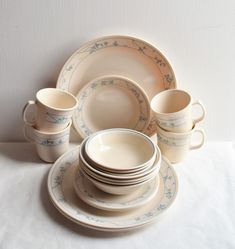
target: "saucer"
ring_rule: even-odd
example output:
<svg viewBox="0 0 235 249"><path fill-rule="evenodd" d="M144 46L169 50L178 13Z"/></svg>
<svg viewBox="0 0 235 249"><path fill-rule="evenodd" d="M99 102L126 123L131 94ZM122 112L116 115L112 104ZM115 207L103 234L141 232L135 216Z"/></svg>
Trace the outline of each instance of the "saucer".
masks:
<svg viewBox="0 0 235 249"><path fill-rule="evenodd" d="M163 159L159 175L159 187L158 191L153 198L148 204L130 211L120 212L111 212L98 209L90 206L77 197L71 179L73 179L78 163L80 146L78 146L69 151L62 156L55 162L50 171L48 177L48 189L50 198L55 207L67 218L76 223L92 229L110 232L115 232L137 228L141 227L150 223L157 219L165 210L171 206L174 201L177 194L178 184L176 173L170 163L165 159Z"/></svg>
<svg viewBox="0 0 235 249"><path fill-rule="evenodd" d="M78 102L78 108L74 111L73 120L73 124L80 136L84 138L97 131L106 129L119 127L120 128L127 128L143 132L149 124L150 118L150 104L148 98L143 89L134 82L124 77L113 75L105 76L94 79L86 84L79 92L77 96Z"/></svg>
<svg viewBox="0 0 235 249"><path fill-rule="evenodd" d="M74 178L74 188L78 196L85 202L91 206L100 209L110 211L124 211L142 206L150 201L155 195L158 190L159 184L159 176L156 176L152 181L148 182L142 186L136 191L130 194L126 195L112 195L104 192L95 187L93 183L86 178L82 172L78 170Z"/></svg>
<svg viewBox="0 0 235 249"><path fill-rule="evenodd" d="M120 75L136 82L146 93L150 101L158 93L167 89L176 88L176 80L174 72L169 62L163 54L155 47L143 40L134 37L114 35L116 36L107 36L92 40L84 44L67 60L60 73L58 78L56 87L66 90L75 95L80 92L80 91L84 85L94 79L103 75ZM153 135L156 131L156 120L152 114L150 123L144 133L148 135Z"/></svg>

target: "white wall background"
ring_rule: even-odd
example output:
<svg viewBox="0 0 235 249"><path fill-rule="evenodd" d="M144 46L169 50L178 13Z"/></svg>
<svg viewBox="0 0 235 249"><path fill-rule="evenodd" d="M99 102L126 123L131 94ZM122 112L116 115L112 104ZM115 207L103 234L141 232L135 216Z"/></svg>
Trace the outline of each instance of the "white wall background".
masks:
<svg viewBox="0 0 235 249"><path fill-rule="evenodd" d="M235 0L229 0L142 0L40 0L22 0L18 1L10 0L0 0L0 112L1 116L0 123L0 141L18 141L23 140L22 131L21 110L28 99L32 99L37 90L44 87L54 87L59 72L65 61L80 45L89 40L103 35L122 34L140 37L150 42L162 51L174 67L179 87L192 92L195 99L199 98L204 102L207 109L207 118L201 126L205 128L208 140L235 140L235 134L235 33Z"/></svg>

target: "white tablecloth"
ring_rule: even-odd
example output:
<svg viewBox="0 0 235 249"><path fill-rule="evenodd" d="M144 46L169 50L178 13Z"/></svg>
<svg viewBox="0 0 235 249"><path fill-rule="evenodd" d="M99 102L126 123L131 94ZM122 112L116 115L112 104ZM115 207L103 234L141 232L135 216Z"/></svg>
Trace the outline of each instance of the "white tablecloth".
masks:
<svg viewBox="0 0 235 249"><path fill-rule="evenodd" d="M135 231L116 234L109 234L84 228L68 220L59 213L50 202L47 190L46 183L51 164L46 164L39 160L33 146L27 143L0 143L0 249L17 248L47 248L54 249L63 248L96 249L103 248L121 249L130 248L174 248L178 249L229 248L235 248L235 143L229 142L219 142L217 143L207 143L203 148L191 152L185 161L174 166L179 179L179 190L176 200L170 208L161 216L157 222L142 229Z"/></svg>

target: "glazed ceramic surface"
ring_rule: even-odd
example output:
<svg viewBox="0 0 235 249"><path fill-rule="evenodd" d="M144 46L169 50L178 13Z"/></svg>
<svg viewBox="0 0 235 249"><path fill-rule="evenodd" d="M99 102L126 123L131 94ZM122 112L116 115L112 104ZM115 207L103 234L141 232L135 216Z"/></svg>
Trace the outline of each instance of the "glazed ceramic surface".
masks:
<svg viewBox="0 0 235 249"><path fill-rule="evenodd" d="M49 195L54 205L61 213L63 215L72 221L79 224L93 229L111 232L126 230L140 227L150 223L157 219L161 213L171 206L174 201L177 194L178 186L177 177L173 168L169 162L165 159L163 159L159 176L159 190L150 202L142 207L132 210L129 212L111 212L99 210L86 204L79 198L77 196L74 190L73 183L71 180L74 176L78 162L79 147L76 147L65 154L57 160L50 170L48 177L48 187Z"/></svg>
<svg viewBox="0 0 235 249"><path fill-rule="evenodd" d="M114 185L113 188L120 186L132 185L140 183L143 183L151 178L152 178L158 174L160 168L161 162L161 155L159 147L158 150L158 155L155 159L154 163L148 168L144 174L141 172L133 178L134 177L129 177L129 174L121 174L121 177L118 178L113 176L111 173L101 174L103 173L98 171L100 170L90 170L94 168L93 167L87 163L83 156L83 145L82 143L81 148L81 149L79 153L79 164L81 169L89 176L102 183Z"/></svg>
<svg viewBox="0 0 235 249"><path fill-rule="evenodd" d="M144 205L150 201L155 195L158 190L159 182L159 176L155 177L152 181L144 185L136 191L131 194L127 195L111 195L101 191L93 185L91 181L90 181L78 170L74 178L74 187L77 194L82 200L91 206L95 207L99 209L111 211L124 211L139 207Z"/></svg>
<svg viewBox="0 0 235 249"><path fill-rule="evenodd" d="M79 153L80 161L79 161L81 168L82 168L89 174L93 174L98 177L102 177L107 180L115 180L119 183L121 183L125 180L129 182L133 180L140 180L140 178L144 177L152 173L160 163L161 159L160 150L157 146L158 153L158 157L152 165L143 168L143 169L136 172L131 173L125 172L127 173L114 173L101 170L98 168L94 167L94 165L87 162L84 152L84 144L85 143L81 144L81 149Z"/></svg>
<svg viewBox="0 0 235 249"><path fill-rule="evenodd" d="M167 157L170 162L174 163L182 161L187 155L188 151L191 150L200 148L204 143L204 133L202 129L197 129L195 126L188 132L175 133L163 130L158 125L157 130L157 142L163 156ZM198 144L193 144L193 137L197 132L200 136L200 141L196 143Z"/></svg>
<svg viewBox="0 0 235 249"><path fill-rule="evenodd" d="M97 132L92 135L86 140L85 146L85 152L92 163L103 169L107 170L120 172L121 171L134 171L143 167L152 165L155 160L156 155L158 158L156 147L152 141L149 137L139 132L128 129L124 129L117 128L113 129L110 129Z"/></svg>
<svg viewBox="0 0 235 249"><path fill-rule="evenodd" d="M144 131L149 124L150 118L150 106L148 98L144 91L135 83L129 79L118 76L104 76L93 80L85 85L79 92L77 96L78 102L78 107L75 111L73 117L73 124L78 133L84 138L97 131L116 127L133 129L140 131Z"/></svg>
<svg viewBox="0 0 235 249"><path fill-rule="evenodd" d="M45 88L38 91L36 95L36 101L30 100L25 106L23 110L23 119L26 124L33 126L37 129L43 132L57 132L62 130L66 128L71 121L72 116L75 108L76 108L78 103L76 98L69 92L54 88Z"/></svg>
<svg viewBox="0 0 235 249"><path fill-rule="evenodd" d="M155 114L158 125L162 128L168 131L175 132L185 132L190 131L195 124L204 119L205 115L205 109L201 101L199 100L193 102L190 94L182 90L176 89L172 89L164 91L158 94L152 99L151 104L152 109ZM198 118L193 118L192 109L195 106L199 106L201 110L201 114Z"/></svg>
<svg viewBox="0 0 235 249"><path fill-rule="evenodd" d="M27 140L35 144L37 152L40 158L44 161L49 162L53 162L66 152L68 150L69 146L70 126L71 128L71 120L68 126L64 129L58 132L51 133L47 132L43 132L36 129L30 125L24 125L24 135Z"/></svg>
<svg viewBox="0 0 235 249"><path fill-rule="evenodd" d="M168 89L176 87L176 80L173 70L168 61L158 49L144 41L133 37L123 36L111 36L107 37L102 37L88 42L80 47L67 61L61 71L57 83L57 87L68 91L76 95L86 83L98 77L105 75L120 75L128 78L136 82L146 91L150 101L158 92ZM149 135L156 133L156 123L153 115L149 125L144 132Z"/></svg>

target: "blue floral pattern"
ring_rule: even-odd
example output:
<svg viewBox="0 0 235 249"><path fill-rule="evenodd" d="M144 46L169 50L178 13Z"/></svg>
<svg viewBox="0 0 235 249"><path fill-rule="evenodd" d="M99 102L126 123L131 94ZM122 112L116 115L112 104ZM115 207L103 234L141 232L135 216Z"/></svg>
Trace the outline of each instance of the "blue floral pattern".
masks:
<svg viewBox="0 0 235 249"><path fill-rule="evenodd" d="M73 123L77 131L84 137L91 135L91 134L96 131L92 129L83 117L84 107L89 98L93 93L93 92L103 88L103 89L111 87L114 89L118 88L128 92L136 101L139 109L137 122L133 126L127 127L122 128L127 128L134 129L138 131L143 131L147 127L149 123L150 111L150 107L148 99L139 87L131 82L122 78L114 77L107 78L103 78L99 79L87 84L80 92L77 97L78 101L78 107L74 113ZM114 127L109 127L110 129ZM104 127L104 129L108 127Z"/></svg>
<svg viewBox="0 0 235 249"><path fill-rule="evenodd" d="M57 83L57 87L66 90L70 90L72 78L76 70L80 63L81 63L91 55L104 49L113 48L115 47L120 48L126 48L137 51L137 53L140 53L153 62L157 67L161 77L164 89L176 88L176 81L174 73L169 63L160 51L144 41L135 38L124 36L113 36L111 37L103 37L98 39L94 41L89 42L84 45L73 54L66 63L61 72ZM145 132L148 135L153 135L156 131L156 127L157 123L153 116Z"/></svg>
<svg viewBox="0 0 235 249"><path fill-rule="evenodd" d="M158 192L158 198L154 199L155 205L136 213L136 215L130 216L122 216L121 213L118 217L112 216L109 212L109 215L102 215L98 210L89 208L82 208L79 204L75 205L74 203L81 203L71 199L78 198L72 193L69 194L74 197L69 198L65 193L64 188L70 187L72 191L71 175L66 177L67 172L73 169L73 172L75 172L78 162L79 147L76 147L67 153L57 161L51 169L48 178L48 190L53 203L59 210L63 214L71 219L76 223L101 230L112 231L123 229L128 229L138 227L149 223L153 221L173 203L177 194L178 184L177 177L173 168L167 160L163 159L159 175L160 177L160 189Z"/></svg>
<svg viewBox="0 0 235 249"><path fill-rule="evenodd" d="M33 139L35 143L45 146L58 146L58 145L66 143L69 139L69 131L68 133L54 139L47 138L47 139L39 137L34 134L34 138Z"/></svg>
<svg viewBox="0 0 235 249"><path fill-rule="evenodd" d="M68 122L69 122L69 121L71 117L72 116L64 115L60 115L48 112L46 114L46 120L51 123L60 124L64 124Z"/></svg>

